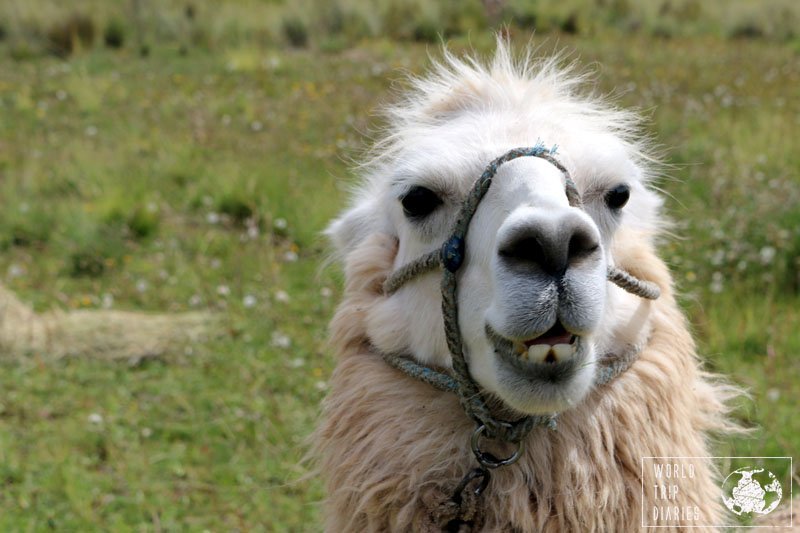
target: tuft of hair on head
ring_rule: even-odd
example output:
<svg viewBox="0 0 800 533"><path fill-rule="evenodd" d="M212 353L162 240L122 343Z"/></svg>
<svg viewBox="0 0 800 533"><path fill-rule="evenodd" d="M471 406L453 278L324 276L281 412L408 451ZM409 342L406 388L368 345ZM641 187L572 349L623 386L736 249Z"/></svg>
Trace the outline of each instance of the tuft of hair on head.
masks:
<svg viewBox="0 0 800 533"><path fill-rule="evenodd" d="M394 104L386 106L381 113L385 122L384 128L376 134L377 139L368 150L359 170L368 171L390 164L419 133L441 124L458 115L473 110L493 111L532 105L557 105L558 111L570 116L579 116L589 128L613 134L628 147L631 155L645 170L659 161L652 153L650 140L641 127L643 121L638 113L613 105L611 96L597 93L591 81L595 73L580 66L569 50L547 51L529 41L517 54L506 36L498 33L493 54L487 58L473 52L458 56L444 44L439 58L431 57L431 65L422 76L409 75Z"/></svg>

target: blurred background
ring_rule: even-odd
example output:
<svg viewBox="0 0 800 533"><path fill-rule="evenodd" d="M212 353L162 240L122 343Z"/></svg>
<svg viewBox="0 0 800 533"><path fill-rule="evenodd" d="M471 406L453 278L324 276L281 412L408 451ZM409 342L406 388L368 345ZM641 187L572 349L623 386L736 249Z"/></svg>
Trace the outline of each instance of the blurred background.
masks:
<svg viewBox="0 0 800 533"><path fill-rule="evenodd" d="M334 363L326 346L326 326L340 293L340 274L332 267L319 270L327 251L319 231L344 205L351 166L380 122L375 111L403 86L404 73L422 73L446 40L454 51L491 52L494 31L503 31L521 48L531 40L546 52L564 50L594 73L588 90L611 94L620 105L640 110L669 167L658 183L674 225L660 250L671 267L707 367L751 391L735 412L752 436L715 442L716 455L792 456L800 445L797 410L800 375L800 91L800 3L790 0L561 0L325 1L95 0L3 0L0 13L0 531L176 530L317 531L320 484L299 465ZM215 313L223 323L221 334L140 356L109 361L59 344L49 349L10 339L21 330L9 321L10 301L17 298L39 317L122 311ZM786 487L793 472L775 471Z"/></svg>

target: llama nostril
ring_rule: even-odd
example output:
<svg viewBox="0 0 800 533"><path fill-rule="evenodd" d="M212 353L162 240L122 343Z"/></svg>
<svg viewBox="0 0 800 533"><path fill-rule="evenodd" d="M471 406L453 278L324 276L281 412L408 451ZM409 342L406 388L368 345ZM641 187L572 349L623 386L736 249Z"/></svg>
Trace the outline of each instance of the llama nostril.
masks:
<svg viewBox="0 0 800 533"><path fill-rule="evenodd" d="M542 246L535 237L528 237L517 240L502 248L499 252L501 256L514 260L539 264L546 262L546 255Z"/></svg>
<svg viewBox="0 0 800 533"><path fill-rule="evenodd" d="M541 235L528 235L517 239L500 249L500 255L509 262L527 269L535 265L542 269L548 274L557 277L562 277L568 266L567 244L560 246L558 243L542 239Z"/></svg>
<svg viewBox="0 0 800 533"><path fill-rule="evenodd" d="M568 248L568 252L569 262L571 263L581 258L591 254L599 249L599 243L595 237L583 229L577 229L570 238Z"/></svg>
<svg viewBox="0 0 800 533"><path fill-rule="evenodd" d="M552 277L561 278L569 267L599 250L600 244L591 227L581 220L572 216L564 216L555 224L545 222L529 221L524 226L518 226L499 248L499 255L507 265L526 270L536 267Z"/></svg>

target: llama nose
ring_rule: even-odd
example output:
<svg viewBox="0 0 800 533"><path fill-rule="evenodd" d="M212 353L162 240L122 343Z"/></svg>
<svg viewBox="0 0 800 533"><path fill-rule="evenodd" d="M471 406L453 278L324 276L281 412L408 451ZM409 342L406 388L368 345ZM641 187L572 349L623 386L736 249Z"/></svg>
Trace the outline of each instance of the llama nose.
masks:
<svg viewBox="0 0 800 533"><path fill-rule="evenodd" d="M563 210L556 217L552 211L537 210L516 223L501 237L498 252L502 260L509 265L528 269L534 265L553 277L562 277L568 268L600 251L598 231L579 215L569 210Z"/></svg>

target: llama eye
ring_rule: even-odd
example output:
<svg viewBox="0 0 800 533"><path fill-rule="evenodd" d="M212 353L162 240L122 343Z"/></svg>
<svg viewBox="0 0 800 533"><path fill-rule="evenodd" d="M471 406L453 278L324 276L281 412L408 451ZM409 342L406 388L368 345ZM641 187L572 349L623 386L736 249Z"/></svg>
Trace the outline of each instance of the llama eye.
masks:
<svg viewBox="0 0 800 533"><path fill-rule="evenodd" d="M617 210L622 208L628 202L630 195L630 187L626 184L619 184L605 193L605 204L611 209Z"/></svg>
<svg viewBox="0 0 800 533"><path fill-rule="evenodd" d="M438 206L442 204L442 201L438 195L429 189L421 186L415 186L400 198L406 216L412 219L425 217L435 210Z"/></svg>

